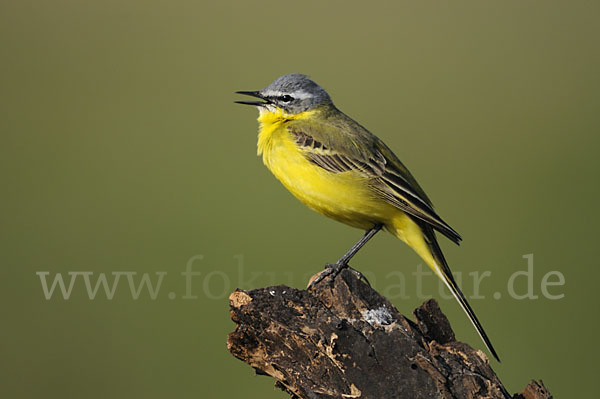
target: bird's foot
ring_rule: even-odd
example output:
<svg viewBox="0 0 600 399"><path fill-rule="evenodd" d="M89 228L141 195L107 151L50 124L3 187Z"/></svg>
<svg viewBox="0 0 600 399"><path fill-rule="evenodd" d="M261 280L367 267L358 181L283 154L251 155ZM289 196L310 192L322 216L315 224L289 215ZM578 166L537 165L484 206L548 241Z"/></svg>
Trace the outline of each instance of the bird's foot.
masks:
<svg viewBox="0 0 600 399"><path fill-rule="evenodd" d="M348 270L352 272L359 280L363 280L370 288L371 286L371 285L369 281L364 274L357 270L349 266L348 265Z"/></svg>
<svg viewBox="0 0 600 399"><path fill-rule="evenodd" d="M327 284L332 287L334 281L337 276L343 269L347 269L357 276L358 280L364 280L370 288L370 283L366 277L359 271L351 267L346 263L339 262L335 264L326 264L325 268L315 279L310 282L308 287L309 289L315 286L326 278L328 279Z"/></svg>
<svg viewBox="0 0 600 399"><path fill-rule="evenodd" d="M326 278L328 278L328 285L332 286L336 276L345 268L350 267L346 264L342 263L338 263L334 264L326 264L324 270L320 273L310 282L308 288L316 287L315 286Z"/></svg>

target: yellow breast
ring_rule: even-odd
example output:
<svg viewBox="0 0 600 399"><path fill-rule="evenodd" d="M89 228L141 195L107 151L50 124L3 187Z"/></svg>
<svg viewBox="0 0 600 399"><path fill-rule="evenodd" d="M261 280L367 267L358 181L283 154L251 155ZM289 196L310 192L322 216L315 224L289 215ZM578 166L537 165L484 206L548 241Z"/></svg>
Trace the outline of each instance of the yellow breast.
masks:
<svg viewBox="0 0 600 399"><path fill-rule="evenodd" d="M264 163L291 193L307 206L316 211L346 224L363 229L368 229L378 222L387 222L398 210L375 196L371 190L366 179L358 173L350 171L341 173L330 172L316 165L308 160L303 152L297 145L285 124L292 120L300 118L311 118L314 111L309 111L299 114L290 116L282 113L263 112L259 117L260 127L258 143L258 154L262 155Z"/></svg>

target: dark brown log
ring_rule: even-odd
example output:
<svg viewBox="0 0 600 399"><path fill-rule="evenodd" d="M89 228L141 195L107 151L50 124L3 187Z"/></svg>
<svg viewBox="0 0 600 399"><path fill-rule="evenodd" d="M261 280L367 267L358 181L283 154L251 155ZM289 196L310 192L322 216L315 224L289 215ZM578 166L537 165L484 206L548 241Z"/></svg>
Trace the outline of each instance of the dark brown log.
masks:
<svg viewBox="0 0 600 399"><path fill-rule="evenodd" d="M411 398L462 399L466 398L513 399L547 399L552 397L542 383L532 382L523 392L511 398L491 368L487 357L484 353L456 340L450 324L435 300L430 300L414 311L416 323L401 315L390 302L357 278L353 273L345 270L335 280L332 287L325 280L309 290L300 290L284 286L278 286L248 291L236 290L230 297L231 316L237 327L228 337L228 348L233 355L253 367L258 374L266 374L276 379L276 386L289 393L291 397L304 399L347 398L376 399Z"/></svg>

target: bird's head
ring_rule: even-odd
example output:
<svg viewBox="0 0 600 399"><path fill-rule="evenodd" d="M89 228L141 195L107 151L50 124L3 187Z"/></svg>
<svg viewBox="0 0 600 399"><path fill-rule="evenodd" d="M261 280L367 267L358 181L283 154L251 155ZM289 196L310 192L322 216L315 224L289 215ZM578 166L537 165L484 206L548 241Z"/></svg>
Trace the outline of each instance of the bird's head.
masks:
<svg viewBox="0 0 600 399"><path fill-rule="evenodd" d="M282 111L287 114L293 115L308 111L320 106L332 104L331 99L326 91L316 83L309 79L307 75L293 73L282 76L278 78L262 90L254 91L239 91L235 93L256 97L262 101L236 101L236 103L257 106L261 112L266 111L271 112Z"/></svg>

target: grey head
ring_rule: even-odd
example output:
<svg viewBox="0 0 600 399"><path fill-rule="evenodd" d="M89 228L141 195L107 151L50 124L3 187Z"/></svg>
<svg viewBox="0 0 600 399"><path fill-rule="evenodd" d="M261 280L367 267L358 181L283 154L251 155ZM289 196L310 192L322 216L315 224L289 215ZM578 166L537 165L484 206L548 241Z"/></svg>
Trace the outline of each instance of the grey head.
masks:
<svg viewBox="0 0 600 399"><path fill-rule="evenodd" d="M278 78L262 90L254 91L239 91L235 93L252 96L260 99L263 101L236 101L236 103L250 105L254 105L272 112L279 108L290 114L295 114L309 110L319 106L332 104L331 99L326 91L307 76L302 74L293 73L282 76Z"/></svg>

